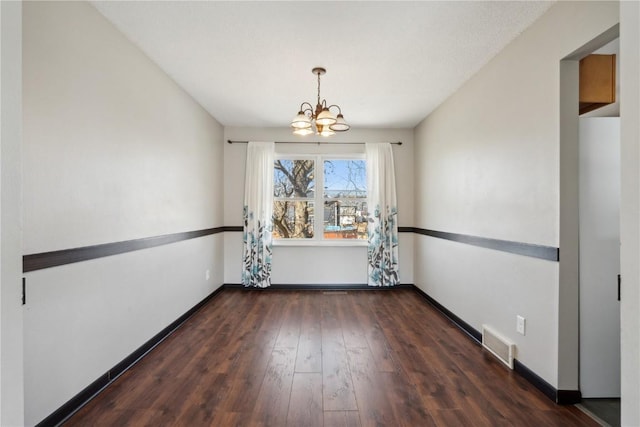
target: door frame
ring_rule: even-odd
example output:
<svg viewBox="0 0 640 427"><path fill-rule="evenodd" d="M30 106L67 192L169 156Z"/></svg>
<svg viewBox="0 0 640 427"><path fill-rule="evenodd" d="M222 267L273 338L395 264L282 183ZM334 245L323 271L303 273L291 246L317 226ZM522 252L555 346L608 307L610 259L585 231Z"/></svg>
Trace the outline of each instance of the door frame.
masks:
<svg viewBox="0 0 640 427"><path fill-rule="evenodd" d="M579 390L580 383L579 370L579 238L579 224L577 220L579 213L579 165L578 155L579 145L578 124L579 114L578 110L579 100L579 60L620 36L620 25L616 24L562 59L559 64L560 72L560 166L559 170L560 176L560 213L559 236L560 257L559 262L558 311L558 390Z"/></svg>

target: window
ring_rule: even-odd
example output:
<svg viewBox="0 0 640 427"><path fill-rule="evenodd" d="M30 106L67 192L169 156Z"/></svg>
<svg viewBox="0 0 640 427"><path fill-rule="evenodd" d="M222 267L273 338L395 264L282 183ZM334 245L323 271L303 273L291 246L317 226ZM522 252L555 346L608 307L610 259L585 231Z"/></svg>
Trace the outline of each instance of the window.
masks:
<svg viewBox="0 0 640 427"><path fill-rule="evenodd" d="M308 242L313 243L326 242L350 244L367 241L367 217L366 163L362 155L336 157L316 155L317 156L297 156L277 157L274 163L273 237L277 243L294 242Z"/></svg>

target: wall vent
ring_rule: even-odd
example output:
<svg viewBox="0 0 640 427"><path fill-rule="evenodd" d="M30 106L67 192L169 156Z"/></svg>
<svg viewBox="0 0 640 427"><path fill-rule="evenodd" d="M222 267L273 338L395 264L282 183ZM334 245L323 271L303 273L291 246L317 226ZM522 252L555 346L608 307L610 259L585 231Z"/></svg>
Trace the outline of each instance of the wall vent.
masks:
<svg viewBox="0 0 640 427"><path fill-rule="evenodd" d="M482 346L486 349L511 369L513 369L514 365L513 363L514 359L515 345L506 339L489 327L485 325L482 325Z"/></svg>

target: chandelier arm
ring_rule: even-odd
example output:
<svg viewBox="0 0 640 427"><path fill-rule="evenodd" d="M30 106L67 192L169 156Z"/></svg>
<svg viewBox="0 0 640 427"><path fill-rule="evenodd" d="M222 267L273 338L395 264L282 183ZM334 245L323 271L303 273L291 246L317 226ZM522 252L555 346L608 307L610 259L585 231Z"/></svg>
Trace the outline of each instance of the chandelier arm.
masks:
<svg viewBox="0 0 640 427"><path fill-rule="evenodd" d="M332 107L336 107L338 110L340 115L341 113L342 115L341 109L338 105L334 104L331 105L326 108L330 110Z"/></svg>
<svg viewBox="0 0 640 427"><path fill-rule="evenodd" d="M305 113L308 111L310 112L313 117L313 106L308 102L303 102L300 107L300 112L301 110L304 114ZM309 106L307 107L309 108L304 108L305 105Z"/></svg>

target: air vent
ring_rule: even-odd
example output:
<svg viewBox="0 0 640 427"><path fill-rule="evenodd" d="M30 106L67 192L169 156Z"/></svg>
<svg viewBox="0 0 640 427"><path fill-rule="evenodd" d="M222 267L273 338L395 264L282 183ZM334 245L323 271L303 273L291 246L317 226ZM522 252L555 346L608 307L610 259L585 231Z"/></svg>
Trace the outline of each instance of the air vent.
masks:
<svg viewBox="0 0 640 427"><path fill-rule="evenodd" d="M482 346L490 352L511 369L513 369L513 365L515 345L506 339L489 327L482 325Z"/></svg>

